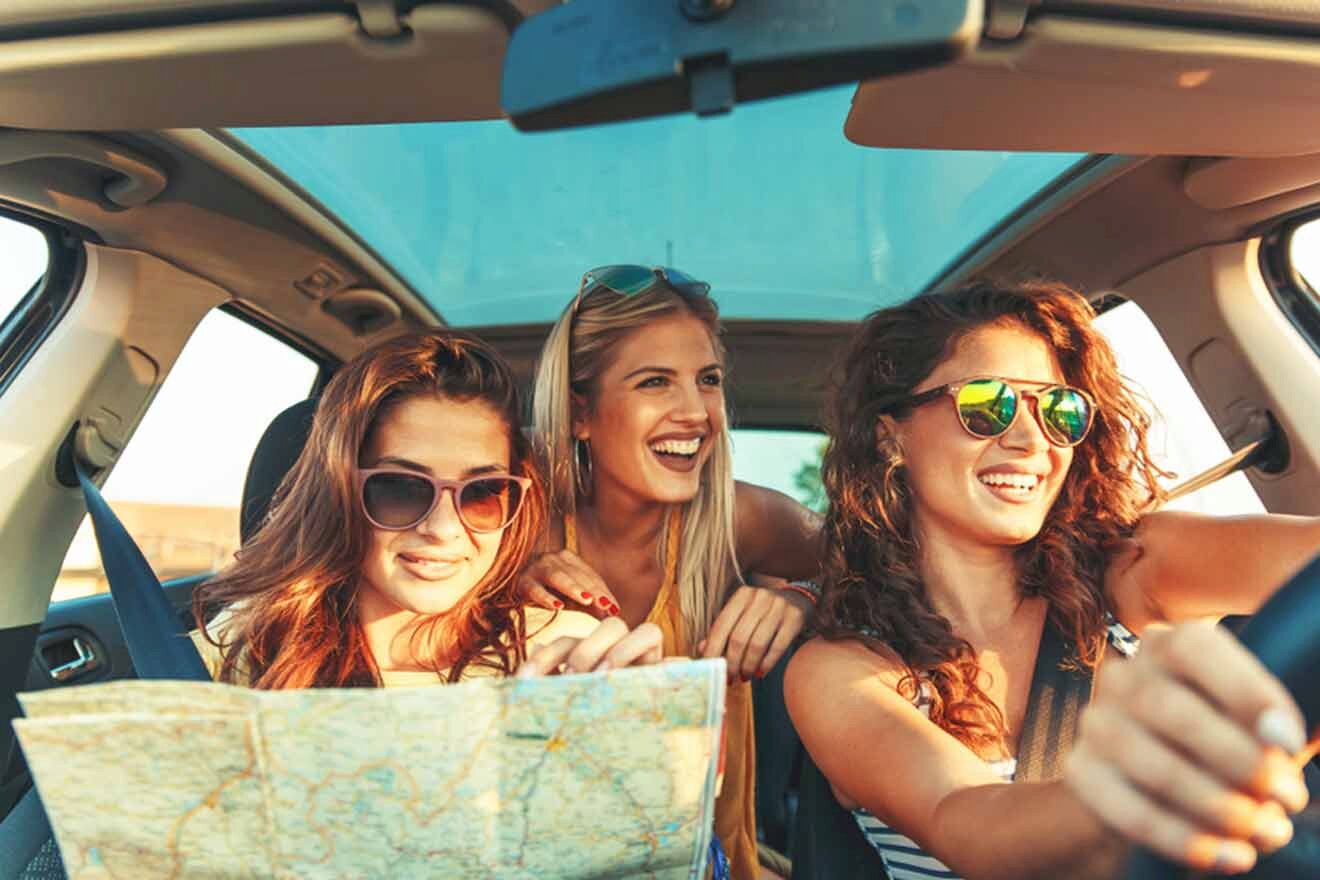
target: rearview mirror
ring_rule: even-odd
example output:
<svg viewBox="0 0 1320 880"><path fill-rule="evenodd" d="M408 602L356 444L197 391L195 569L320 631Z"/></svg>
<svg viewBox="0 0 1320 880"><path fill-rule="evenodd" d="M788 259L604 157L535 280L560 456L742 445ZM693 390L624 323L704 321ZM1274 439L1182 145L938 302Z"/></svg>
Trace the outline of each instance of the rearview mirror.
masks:
<svg viewBox="0 0 1320 880"><path fill-rule="evenodd" d="M982 28L983 0L574 0L528 19L512 34L505 58L502 83L502 108L520 130L543 130L646 117L692 110L700 116L731 111L734 104L928 67L953 60L974 48Z"/></svg>

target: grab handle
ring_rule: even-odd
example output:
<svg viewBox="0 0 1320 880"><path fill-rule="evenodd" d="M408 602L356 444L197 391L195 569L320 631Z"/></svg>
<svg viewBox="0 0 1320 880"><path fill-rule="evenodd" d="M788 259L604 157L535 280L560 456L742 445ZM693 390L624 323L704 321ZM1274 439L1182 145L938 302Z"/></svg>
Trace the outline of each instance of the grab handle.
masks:
<svg viewBox="0 0 1320 880"><path fill-rule="evenodd" d="M111 172L116 176L104 184L103 196L113 204L126 208L140 206L153 200L165 189L168 180L164 172L143 157L120 145L83 136L31 131L7 131L0 134L0 166L51 158L76 160Z"/></svg>

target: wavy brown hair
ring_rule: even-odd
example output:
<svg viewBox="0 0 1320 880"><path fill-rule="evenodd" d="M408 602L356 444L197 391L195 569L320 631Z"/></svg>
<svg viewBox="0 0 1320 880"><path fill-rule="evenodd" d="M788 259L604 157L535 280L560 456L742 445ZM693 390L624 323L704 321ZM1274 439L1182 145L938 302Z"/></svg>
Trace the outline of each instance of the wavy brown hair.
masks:
<svg viewBox="0 0 1320 880"><path fill-rule="evenodd" d="M896 654L907 668L900 688L913 698L922 679L931 682L931 720L972 748L1002 743L1004 724L1002 714L977 683L980 671L974 650L933 606L923 585L911 517L913 500L900 447L883 414L907 415L895 409L971 332L990 326L1018 326L1041 337L1055 353L1067 383L1091 392L1097 403L1092 431L1076 449L1068 475L1039 533L1016 550L1022 595L1045 597L1050 621L1076 645L1076 663L1094 668L1105 639L1103 583L1107 562L1134 530L1144 506L1161 492L1156 478L1164 473L1151 462L1147 448L1148 417L1121 378L1111 347L1093 325L1094 311L1083 297L1065 286L1044 281L1010 286L983 282L944 292L922 294L905 303L873 313L863 322L843 360L828 414L830 438L821 472L829 501L824 589L815 627L827 639L862 639L873 651Z"/></svg>
<svg viewBox="0 0 1320 880"><path fill-rule="evenodd" d="M406 399L427 396L487 405L505 421L511 452L511 473L533 479L518 516L505 532L490 572L452 610L419 619L412 636L414 648L432 659L435 670L455 682L469 666L485 666L509 675L525 657L525 622L513 582L545 523L544 489L519 421L521 410L515 377L494 349L469 334L446 330L396 337L359 355L336 373L321 396L306 446L275 494L267 520L239 552L235 564L197 590L193 608L199 626L222 651L221 680L271 689L314 687L379 686L381 679L357 614L358 584L372 529L361 512L356 485L360 455L376 424ZM219 607L228 609L219 640L203 626L205 611Z"/></svg>

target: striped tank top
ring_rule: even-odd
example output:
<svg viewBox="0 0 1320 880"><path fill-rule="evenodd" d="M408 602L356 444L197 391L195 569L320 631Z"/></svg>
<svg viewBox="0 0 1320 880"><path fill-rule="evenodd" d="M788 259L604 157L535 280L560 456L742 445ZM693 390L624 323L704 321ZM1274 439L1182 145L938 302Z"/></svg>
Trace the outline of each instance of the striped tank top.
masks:
<svg viewBox="0 0 1320 880"><path fill-rule="evenodd" d="M894 829L864 809L859 808L852 811L854 819L868 841L877 851L891 880L929 880L934 877L943 880L959 880L958 876L939 860L925 852L917 843ZM1131 657L1139 647L1139 639L1111 615L1106 613L1107 637L1109 645L1122 656ZM989 768L1005 782L1012 782L1016 774L1017 762L1015 757L987 763ZM925 714L929 714L931 699L929 686L923 682L916 704L917 708Z"/></svg>

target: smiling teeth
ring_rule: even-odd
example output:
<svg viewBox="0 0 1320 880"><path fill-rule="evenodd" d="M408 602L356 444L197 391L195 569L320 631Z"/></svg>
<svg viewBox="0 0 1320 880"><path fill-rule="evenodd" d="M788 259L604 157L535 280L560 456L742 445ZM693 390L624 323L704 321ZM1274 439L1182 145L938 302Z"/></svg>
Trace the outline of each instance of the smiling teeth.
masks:
<svg viewBox="0 0 1320 880"><path fill-rule="evenodd" d="M1010 488L1020 490L1029 490L1035 488L1040 479L1037 475L1025 474L987 474L977 478L984 484L996 487Z"/></svg>
<svg viewBox="0 0 1320 880"><path fill-rule="evenodd" d="M651 444L650 448L655 452L664 454L695 455L701 446L701 438L694 438L689 440L664 440Z"/></svg>

